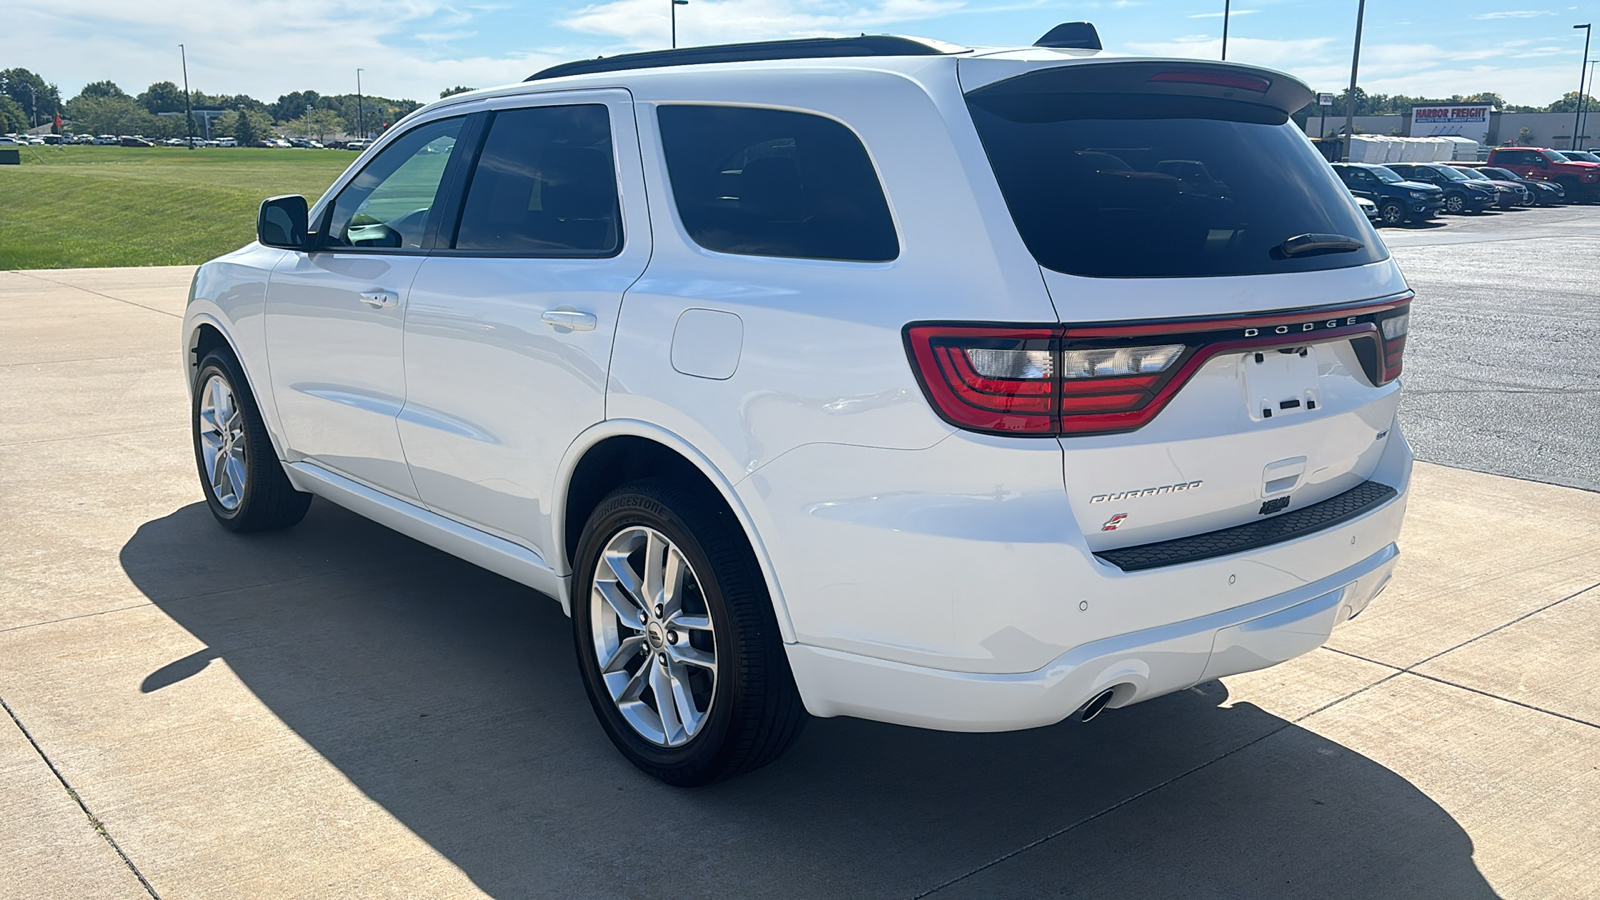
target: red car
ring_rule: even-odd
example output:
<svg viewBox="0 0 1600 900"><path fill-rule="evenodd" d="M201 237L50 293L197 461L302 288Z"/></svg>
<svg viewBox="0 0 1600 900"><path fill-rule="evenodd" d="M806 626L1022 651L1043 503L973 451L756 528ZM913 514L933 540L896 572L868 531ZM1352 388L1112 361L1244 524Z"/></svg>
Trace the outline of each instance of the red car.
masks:
<svg viewBox="0 0 1600 900"><path fill-rule="evenodd" d="M1559 152L1545 148L1510 147L1493 149L1485 165L1504 168L1530 179L1556 182L1564 188L1569 199L1578 202L1592 202L1600 198L1600 163L1569 160Z"/></svg>

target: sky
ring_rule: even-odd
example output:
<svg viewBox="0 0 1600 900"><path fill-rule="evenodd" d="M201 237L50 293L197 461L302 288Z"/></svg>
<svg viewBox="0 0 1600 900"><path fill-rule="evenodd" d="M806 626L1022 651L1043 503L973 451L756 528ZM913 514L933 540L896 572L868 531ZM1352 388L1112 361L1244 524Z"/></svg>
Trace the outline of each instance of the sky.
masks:
<svg viewBox="0 0 1600 900"><path fill-rule="evenodd" d="M0 38L0 68L19 66L38 72L70 98L87 82L110 78L132 94L161 79L182 84L178 44L186 44L190 87L212 94L244 93L269 101L296 89L332 94L355 91L357 68L367 94L429 101L451 85L484 87L518 81L553 62L669 46L669 0L381 0L143 0L115 3L99 0L6 1ZM1095 23L1109 52L1216 59L1220 48L1223 0L1104 0L1095 3L1046 0L692 0L676 9L679 46L804 36L885 33L918 35L970 46L1027 45L1060 21L1088 20ZM1577 88L1584 33L1571 25L1600 19L1600 3L1544 5L1524 0L1372 0L1367 5L1359 84L1370 93L1438 96L1493 91L1519 104L1546 104ZM1321 91L1337 92L1348 82L1357 0L1233 0L1228 58L1291 72ZM1600 58L1600 39L1589 54Z"/></svg>

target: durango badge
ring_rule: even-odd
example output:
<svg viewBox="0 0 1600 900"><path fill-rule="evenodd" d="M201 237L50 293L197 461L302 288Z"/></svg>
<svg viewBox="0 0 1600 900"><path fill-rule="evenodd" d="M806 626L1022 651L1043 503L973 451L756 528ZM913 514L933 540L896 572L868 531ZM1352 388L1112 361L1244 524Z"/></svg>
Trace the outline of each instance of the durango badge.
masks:
<svg viewBox="0 0 1600 900"><path fill-rule="evenodd" d="M1197 481L1188 482L1092 496L1090 500L1091 504L1133 499L1144 497L1155 496L1171 493L1197 490L1203 485L1203 481Z"/></svg>

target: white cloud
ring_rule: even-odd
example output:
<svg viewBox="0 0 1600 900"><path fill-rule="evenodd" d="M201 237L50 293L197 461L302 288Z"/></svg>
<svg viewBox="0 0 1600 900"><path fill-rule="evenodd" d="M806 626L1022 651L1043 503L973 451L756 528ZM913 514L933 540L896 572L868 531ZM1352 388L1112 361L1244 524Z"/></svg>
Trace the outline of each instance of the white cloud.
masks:
<svg viewBox="0 0 1600 900"><path fill-rule="evenodd" d="M1223 18L1224 12L1208 12L1188 15L1189 19ZM1249 9L1242 9L1238 10L1231 10L1228 14L1230 18L1245 15L1259 13L1261 10Z"/></svg>
<svg viewBox="0 0 1600 900"><path fill-rule="evenodd" d="M531 49L502 56L464 55L455 44L474 32L468 26L481 11L436 0L396 0L379 4L348 0L276 0L270 4L245 0L149 0L118 5L97 0L55 0L47 4L19 4L8 7L0 57L59 82L65 96L70 97L87 82L109 77L132 94L157 81L182 82L177 44L186 44L190 87L212 94L247 93L270 102L283 93L307 88L329 94L354 92L358 66L366 92L382 96L432 101L442 89L458 84L487 86L520 80L538 69L570 57L556 49Z"/></svg>
<svg viewBox="0 0 1600 900"><path fill-rule="evenodd" d="M1555 15L1554 11L1522 10L1502 11L1485 13L1472 16L1471 18L1478 20L1523 19Z"/></svg>

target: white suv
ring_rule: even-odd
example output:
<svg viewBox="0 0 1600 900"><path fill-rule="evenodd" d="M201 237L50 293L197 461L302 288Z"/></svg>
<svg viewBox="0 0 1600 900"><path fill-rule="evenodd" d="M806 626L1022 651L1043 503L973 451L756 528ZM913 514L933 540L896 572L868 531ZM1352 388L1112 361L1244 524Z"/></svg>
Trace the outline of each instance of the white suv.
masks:
<svg viewBox="0 0 1600 900"><path fill-rule="evenodd" d="M982 52L906 38L868 37L699 48L564 64L514 86L454 96L419 110L376 142L310 210L299 196L264 202L255 243L202 266L194 281L183 332L200 474L217 520L238 532L292 525L317 495L555 597L572 619L584 685L611 740L640 768L672 784L699 784L765 764L791 744L809 712L971 732L1029 728L1128 705L1209 679L1275 664L1317 647L1384 587L1394 563L1412 457L1395 421L1410 291L1375 231L1289 117L1314 95L1290 75L1233 64L1109 57L1072 36L1036 47Z"/></svg>

